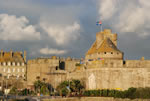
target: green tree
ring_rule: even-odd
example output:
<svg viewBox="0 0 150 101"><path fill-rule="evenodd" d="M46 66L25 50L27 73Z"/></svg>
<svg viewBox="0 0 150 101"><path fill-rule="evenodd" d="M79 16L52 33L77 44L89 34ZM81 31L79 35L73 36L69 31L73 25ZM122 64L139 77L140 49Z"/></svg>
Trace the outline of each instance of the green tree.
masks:
<svg viewBox="0 0 150 101"><path fill-rule="evenodd" d="M14 87L10 90L9 94L10 94L14 95L18 93L18 91L16 87Z"/></svg>
<svg viewBox="0 0 150 101"><path fill-rule="evenodd" d="M34 82L35 93L45 94L43 95L48 94L49 94L49 84L46 83L39 80L38 80Z"/></svg>
<svg viewBox="0 0 150 101"><path fill-rule="evenodd" d="M76 95L81 94L84 89L84 87L82 83L81 84L80 80L72 80L70 81L65 81L61 83L59 83L61 84L57 86L57 90L61 96L63 93L64 92L65 92L67 96L69 93L74 93Z"/></svg>

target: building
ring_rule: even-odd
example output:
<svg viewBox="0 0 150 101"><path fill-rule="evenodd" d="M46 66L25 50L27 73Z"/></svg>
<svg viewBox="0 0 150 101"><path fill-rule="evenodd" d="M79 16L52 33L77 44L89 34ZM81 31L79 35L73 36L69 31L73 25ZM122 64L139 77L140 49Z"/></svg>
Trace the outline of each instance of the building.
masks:
<svg viewBox="0 0 150 101"><path fill-rule="evenodd" d="M84 66L80 66L81 69L76 71L72 73L68 73L67 75L67 79L77 79L84 80L84 81L86 85L86 89L118 89L123 90L127 89L131 87L150 87L150 60L145 60L143 56L140 60L124 60L123 57L123 52L120 51L117 47L117 34L113 34L110 29L104 29L104 31L96 33L96 40L88 51L86 52L85 57L85 62Z"/></svg>
<svg viewBox="0 0 150 101"><path fill-rule="evenodd" d="M50 58L38 58L30 60L29 59L26 65L26 52L24 52L24 57L21 52L5 52L1 51L0 56L0 66L1 70L0 73L3 81L4 77L5 78L13 80L11 77L20 78L24 79L27 77L27 84L25 81L24 84L32 88L36 80L40 80L49 83L55 88L63 81L67 80L78 79L84 82L85 86L87 90L94 89L116 89L123 90L127 89L131 87L150 87L150 60L145 60L143 56L140 60L124 60L123 55L124 57L124 53L117 48L117 35L116 33L112 33L110 29L104 29L104 31L98 32L96 35L96 39L92 46L91 47L85 54L85 59L73 59L69 57L67 58L62 58L54 56ZM27 71L27 75L26 74Z"/></svg>
<svg viewBox="0 0 150 101"><path fill-rule="evenodd" d="M70 57L66 58L61 58L54 56L50 57L52 58L39 58L31 60L28 60L27 65L27 83L28 87L31 87L32 88L35 81L39 80L50 83L55 89L62 81L68 80L66 79L67 73L68 72L70 72L76 68L76 63L79 63L79 60L71 59Z"/></svg>
<svg viewBox="0 0 150 101"><path fill-rule="evenodd" d="M90 60L97 59L95 60L99 59L112 60L123 60L123 52L120 51L117 47L117 36L116 32L115 34L112 33L110 29L104 29L104 31L102 32L98 32L96 35L96 40L91 47L87 52L85 56L85 58L87 61Z"/></svg>
<svg viewBox="0 0 150 101"><path fill-rule="evenodd" d="M0 82L1 82L0 84L1 86L5 84L3 84L4 82L2 81L7 81L5 80L11 81L11 86L16 81L20 80L25 81L26 79L26 52L25 50L23 55L22 52L13 52L12 50L9 52L5 52L2 50L1 49L0 56L0 71L1 69L0 74L1 78L2 78Z"/></svg>

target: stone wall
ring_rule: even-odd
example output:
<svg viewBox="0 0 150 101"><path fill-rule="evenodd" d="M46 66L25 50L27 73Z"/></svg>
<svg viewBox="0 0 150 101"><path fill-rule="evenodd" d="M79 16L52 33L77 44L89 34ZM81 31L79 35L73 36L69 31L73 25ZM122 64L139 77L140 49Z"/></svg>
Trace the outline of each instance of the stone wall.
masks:
<svg viewBox="0 0 150 101"><path fill-rule="evenodd" d="M132 100L128 99L123 99L108 97L80 97L82 98L78 97L74 97L72 98L63 98L49 99L45 99L42 101L149 101L149 99L136 99Z"/></svg>
<svg viewBox="0 0 150 101"><path fill-rule="evenodd" d="M101 68L89 69L82 71L77 71L73 73L71 73L67 75L68 79L77 79L84 80L86 85L86 88L87 90L92 89L116 89L123 90L127 89L131 87L150 87L150 68L129 68L119 67L115 68L107 67L103 67Z"/></svg>
<svg viewBox="0 0 150 101"><path fill-rule="evenodd" d="M28 85L33 85L34 81L36 81L38 79L42 81L45 79L46 82L50 82L52 80L50 80L52 72L56 70L59 66L59 60L57 59L40 58L38 59L29 60L27 66L27 77Z"/></svg>
<svg viewBox="0 0 150 101"><path fill-rule="evenodd" d="M29 86L33 86L34 82L37 80L42 80L40 81L46 80L44 81L49 83L55 88L63 81L67 80L66 76L67 72L70 73L68 72L74 71L76 67L76 63L79 63L79 60L65 59L61 59L53 56L52 58L39 58L31 60L28 61L27 66L27 81Z"/></svg>

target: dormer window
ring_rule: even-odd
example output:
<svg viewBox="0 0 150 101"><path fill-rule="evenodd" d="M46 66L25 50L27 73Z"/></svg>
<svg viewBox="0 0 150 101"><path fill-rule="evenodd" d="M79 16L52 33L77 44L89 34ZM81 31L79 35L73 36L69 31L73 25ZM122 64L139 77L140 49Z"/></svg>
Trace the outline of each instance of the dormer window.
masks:
<svg viewBox="0 0 150 101"><path fill-rule="evenodd" d="M7 65L10 66L11 66L11 62L8 62Z"/></svg>
<svg viewBox="0 0 150 101"><path fill-rule="evenodd" d="M22 66L24 66L24 63L22 63Z"/></svg>

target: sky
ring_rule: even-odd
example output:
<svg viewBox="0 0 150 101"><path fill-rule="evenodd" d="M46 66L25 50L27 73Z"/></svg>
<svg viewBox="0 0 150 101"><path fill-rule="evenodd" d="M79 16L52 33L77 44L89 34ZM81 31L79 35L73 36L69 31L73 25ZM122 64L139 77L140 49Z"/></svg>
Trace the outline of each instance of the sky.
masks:
<svg viewBox="0 0 150 101"><path fill-rule="evenodd" d="M143 55L146 59L150 59L150 15L149 11L150 7L150 0L0 0L0 49L3 49L5 51L10 51L11 49L14 51L27 51L27 59L33 59L39 57L50 57L54 55L61 57L66 57L79 58L84 57L86 53L96 38L96 32L100 32L100 27L96 26L96 22L102 20L102 29L111 29L113 33L118 33L118 47L124 54L124 59L140 59Z"/></svg>

